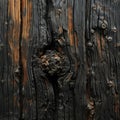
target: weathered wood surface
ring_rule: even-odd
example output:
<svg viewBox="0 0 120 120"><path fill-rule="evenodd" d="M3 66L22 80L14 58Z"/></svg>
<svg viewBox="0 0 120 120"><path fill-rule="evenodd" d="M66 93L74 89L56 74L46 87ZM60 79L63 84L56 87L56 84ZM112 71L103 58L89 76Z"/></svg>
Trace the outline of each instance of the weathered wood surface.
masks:
<svg viewBox="0 0 120 120"><path fill-rule="evenodd" d="M120 13L120 0L0 0L0 120L120 120Z"/></svg>

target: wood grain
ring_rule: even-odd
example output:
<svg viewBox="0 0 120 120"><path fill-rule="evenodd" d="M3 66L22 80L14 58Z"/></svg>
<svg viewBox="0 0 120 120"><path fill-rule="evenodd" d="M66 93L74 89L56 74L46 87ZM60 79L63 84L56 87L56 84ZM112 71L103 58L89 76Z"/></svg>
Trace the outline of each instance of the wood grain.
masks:
<svg viewBox="0 0 120 120"><path fill-rule="evenodd" d="M120 120L120 47L120 14L119 16L120 8L120 4L119 0L0 0L0 101L1 105L0 110L0 120Z"/></svg>

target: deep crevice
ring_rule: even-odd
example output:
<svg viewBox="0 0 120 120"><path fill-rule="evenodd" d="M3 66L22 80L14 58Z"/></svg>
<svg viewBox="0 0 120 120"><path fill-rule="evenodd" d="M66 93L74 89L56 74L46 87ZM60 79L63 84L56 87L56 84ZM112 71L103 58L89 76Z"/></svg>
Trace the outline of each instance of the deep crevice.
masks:
<svg viewBox="0 0 120 120"><path fill-rule="evenodd" d="M22 43L22 38L23 30L22 32L23 26L23 16L22 12L23 6L22 8L23 5L22 0L20 0L20 27L19 42L19 67L18 65L19 73L19 96L20 110L20 115L19 120L24 120L23 115L23 95L22 91L23 85L23 72L22 57L22 46L21 41Z"/></svg>

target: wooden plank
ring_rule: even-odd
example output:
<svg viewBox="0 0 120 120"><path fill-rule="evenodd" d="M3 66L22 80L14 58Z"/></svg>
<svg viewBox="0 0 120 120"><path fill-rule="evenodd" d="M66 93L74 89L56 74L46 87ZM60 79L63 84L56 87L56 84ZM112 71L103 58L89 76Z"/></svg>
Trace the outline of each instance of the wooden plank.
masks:
<svg viewBox="0 0 120 120"><path fill-rule="evenodd" d="M118 72L120 67L118 62L119 60L118 55L119 51L113 45L119 43L118 38L116 37L118 33L117 30L120 27L116 24L117 19L119 19L116 11L119 11L119 8L115 9L115 6L119 3L118 1L114 2L109 1L105 0L97 0L93 1L91 0L88 4L87 2L88 8L88 12L87 10L88 15L86 19L87 24L86 31L88 33L86 37L87 57L86 55L88 67L87 89L88 101L88 111L87 118L88 120L97 119L103 120L110 119L116 119L116 120L120 119L119 112L119 89L118 80L120 76L119 76Z"/></svg>
<svg viewBox="0 0 120 120"><path fill-rule="evenodd" d="M23 119L32 119L33 115L32 112L33 112L32 108L33 104L33 100L31 90L31 82L29 78L31 76L27 76L29 75L28 69L30 68L28 68L29 58L30 60L29 55L29 43L32 36L30 36L31 27L32 23L32 1L26 0L22 0L21 3L21 23L22 25L21 30L22 28L21 33L22 31L21 36L21 57L22 73L22 91L21 89L22 93L23 107L22 113L23 111Z"/></svg>
<svg viewBox="0 0 120 120"><path fill-rule="evenodd" d="M12 63L11 55L10 50L8 34L9 30L8 23L9 22L8 19L9 18L8 15L8 1L6 0L2 1L0 1L0 6L1 10L0 15L1 13L0 21L1 41L1 53L0 51L1 59L0 64L1 68L0 68L1 70L0 74L1 78L0 81L1 79L1 85L0 90L1 88L1 92L0 96L1 96L0 100L1 104L0 119L5 119L3 118L7 119L6 118L12 119L19 115L18 111L16 110L16 112L12 112L18 107L14 107L14 104L16 104L14 101L14 95L16 94L13 94L14 90L13 79L14 81L12 73L13 72ZM17 64L17 57L15 52L13 60L14 58L14 61L15 59ZM16 93L17 95L17 92Z"/></svg>
<svg viewBox="0 0 120 120"><path fill-rule="evenodd" d="M12 87L11 85L13 92L11 94L10 99L12 99L14 101L13 106L13 111L12 109L13 114L15 117L17 119L21 117L21 115L20 110L21 112L20 104L19 99L20 101L20 90L19 88L21 79L19 78L21 78L20 67L20 43L21 27L21 19L20 12L21 14L20 9L21 11L20 5L20 1L8 0L8 7L7 5L8 9L8 43L10 51L9 54L11 58L11 78L9 78L12 84Z"/></svg>
<svg viewBox="0 0 120 120"><path fill-rule="evenodd" d="M81 119L82 120L86 119L86 109L87 105L86 94L86 82L87 76L86 78L87 71L86 58L86 54L85 37L86 33L85 31L86 23L85 18L86 20L86 1L84 0L75 0L74 3L73 12L74 10L74 31L76 35L78 40L78 45L75 47L76 51L74 56L76 57L77 61L77 65L75 81L76 83L75 82L75 87L74 91L75 97L74 105L75 109L75 116L77 116L73 119L77 120ZM77 43L77 42L75 39L76 43ZM76 39L76 37L74 38Z"/></svg>
<svg viewBox="0 0 120 120"><path fill-rule="evenodd" d="M55 105L54 100L54 94L53 89L50 82L47 78L45 73L42 70L40 64L40 58L42 54L43 56L44 51L46 48L48 44L49 41L50 43L48 36L49 38L48 34L49 34L47 30L47 20L45 17L47 14L47 10L45 9L49 6L45 5L47 4L47 1L38 0L33 2L33 13L32 34L32 38L30 46L31 55L30 53L31 60L30 62L31 66L30 71L31 75L31 79L33 88L34 100L34 110L35 114L34 115L34 119L46 119L53 120L55 115L54 112Z"/></svg>
<svg viewBox="0 0 120 120"><path fill-rule="evenodd" d="M1 42L3 42L5 47L4 48L4 52L3 51L2 45L1 44L2 51L1 56L2 52L5 56L1 61L1 70L4 69L1 74L1 84L3 87L1 88L2 92L1 93L3 94L1 103L3 103L3 105L0 113L1 113L1 119L32 119L32 113L31 115L32 109L32 99L30 91L30 83L28 80L27 66L28 48L29 37L30 31L30 27L32 12L32 2L26 0L22 1L16 0L17 1L11 0L7 1L1 1L1 8L2 8L4 12L2 13L1 22L1 32L2 30L1 37L2 37ZM2 68L2 64L5 65ZM5 62L2 63L4 60ZM2 116L4 116L6 117L2 117Z"/></svg>

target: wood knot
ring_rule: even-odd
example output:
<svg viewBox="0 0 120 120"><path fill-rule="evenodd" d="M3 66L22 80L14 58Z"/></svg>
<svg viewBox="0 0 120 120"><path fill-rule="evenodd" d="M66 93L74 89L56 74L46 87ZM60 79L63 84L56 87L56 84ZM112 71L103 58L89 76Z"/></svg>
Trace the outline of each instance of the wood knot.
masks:
<svg viewBox="0 0 120 120"><path fill-rule="evenodd" d="M69 69L69 65L70 67L69 62L69 60L67 56L65 54L57 52L58 51L52 50L48 50L44 53L46 54L44 54L39 57L40 65L41 66L43 71L49 76L59 76L64 75Z"/></svg>
<svg viewBox="0 0 120 120"><path fill-rule="evenodd" d="M99 24L99 28L103 29L103 30L107 29L108 25L108 22L106 20L102 19L100 19L99 22L98 26Z"/></svg>

